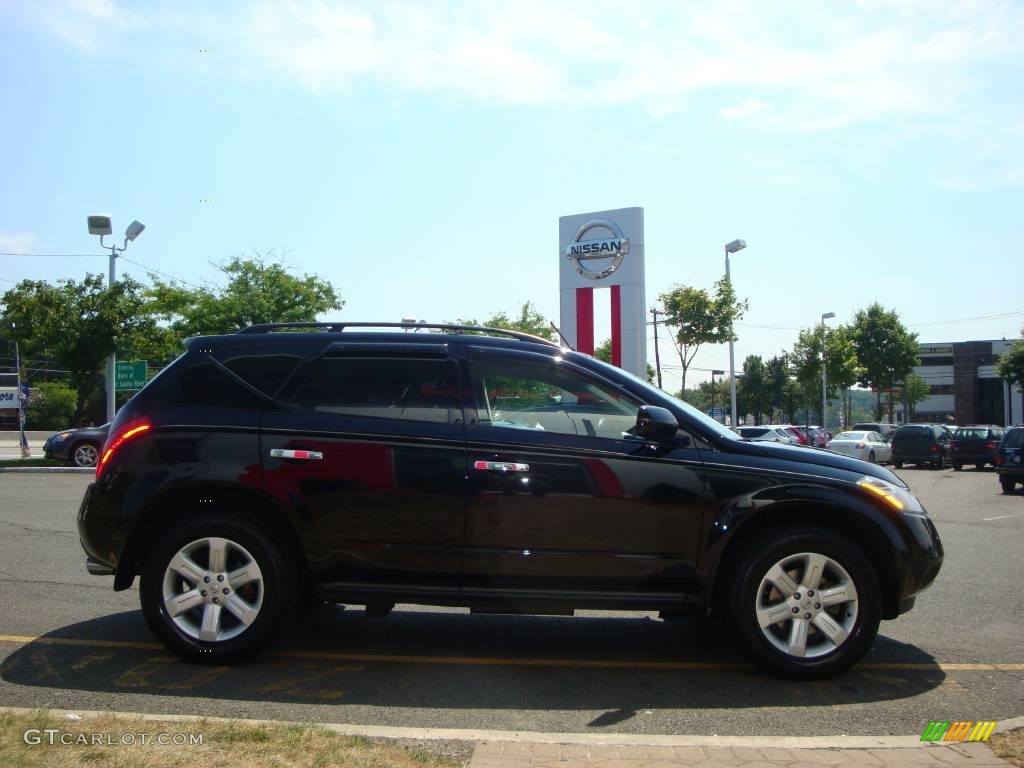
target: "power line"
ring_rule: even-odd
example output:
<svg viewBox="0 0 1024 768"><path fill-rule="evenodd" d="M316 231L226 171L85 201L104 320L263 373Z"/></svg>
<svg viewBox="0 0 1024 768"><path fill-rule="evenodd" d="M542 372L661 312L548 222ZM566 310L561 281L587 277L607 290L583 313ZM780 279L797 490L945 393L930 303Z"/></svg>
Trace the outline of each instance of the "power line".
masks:
<svg viewBox="0 0 1024 768"><path fill-rule="evenodd" d="M0 252L0 255L5 256L28 257L70 258L109 258L104 254L44 254L28 253L6 252Z"/></svg>
<svg viewBox="0 0 1024 768"><path fill-rule="evenodd" d="M130 263L154 273L197 289L201 289L201 286L191 283L181 278L161 271L141 263L128 258L122 255L117 257L126 262Z"/></svg>
<svg viewBox="0 0 1024 768"><path fill-rule="evenodd" d="M980 320L997 319L1020 315L1024 315L1024 310L990 315L947 320L927 322L907 323L907 325L915 327L943 325Z"/></svg>

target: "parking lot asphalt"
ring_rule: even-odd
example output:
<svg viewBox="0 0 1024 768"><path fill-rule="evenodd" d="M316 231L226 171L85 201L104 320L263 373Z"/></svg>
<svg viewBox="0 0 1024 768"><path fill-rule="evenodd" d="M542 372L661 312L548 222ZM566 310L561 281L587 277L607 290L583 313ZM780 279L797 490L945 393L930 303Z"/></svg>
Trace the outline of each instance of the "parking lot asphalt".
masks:
<svg viewBox="0 0 1024 768"><path fill-rule="evenodd" d="M401 606L388 618L366 618L360 608L324 607L289 629L288 638L248 664L231 668L189 665L164 652L148 632L138 609L136 589L114 594L110 577L88 576L73 519L89 476L0 474L0 705L129 711L442 728L474 728L572 733L850 735L919 734L931 719L1001 720L1024 714L1024 600L1020 554L1024 549L1024 493L1001 495L994 472L910 469L899 472L924 502L942 535L947 559L935 585L920 597L913 612L884 624L868 657L851 671L827 682L792 683L765 676L746 663L721 632L711 637L697 621L663 622L651 614L585 612L575 617L473 616L460 609Z"/></svg>

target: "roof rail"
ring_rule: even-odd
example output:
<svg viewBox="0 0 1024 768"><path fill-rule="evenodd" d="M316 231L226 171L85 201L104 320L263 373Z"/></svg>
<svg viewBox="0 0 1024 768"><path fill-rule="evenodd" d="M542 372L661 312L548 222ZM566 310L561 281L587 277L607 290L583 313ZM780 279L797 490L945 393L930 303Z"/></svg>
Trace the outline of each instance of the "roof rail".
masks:
<svg viewBox="0 0 1024 768"><path fill-rule="evenodd" d="M535 342L557 347L559 345L545 338L521 332L484 326L440 323L365 322L291 322L256 324L238 331L237 334L250 334L269 333L281 329L295 329L300 328L323 329L326 333L341 332L348 328L391 328L408 330L433 329L452 331L469 331L486 335L494 335L505 336L525 341Z"/></svg>

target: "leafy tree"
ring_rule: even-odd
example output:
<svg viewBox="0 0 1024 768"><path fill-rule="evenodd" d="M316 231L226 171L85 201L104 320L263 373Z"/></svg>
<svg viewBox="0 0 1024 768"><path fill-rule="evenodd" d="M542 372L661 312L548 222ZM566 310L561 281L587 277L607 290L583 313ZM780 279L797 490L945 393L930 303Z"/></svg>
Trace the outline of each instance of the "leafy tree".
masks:
<svg viewBox="0 0 1024 768"><path fill-rule="evenodd" d="M38 430L55 430L64 428L70 425L75 414L77 401L76 391L71 387L59 381L41 382L37 386L38 394L30 401L27 414L27 422L30 428Z"/></svg>
<svg viewBox="0 0 1024 768"><path fill-rule="evenodd" d="M820 410L822 363L822 353L825 348L827 331L821 324L811 328L801 330L789 359L795 378L803 405Z"/></svg>
<svg viewBox="0 0 1024 768"><path fill-rule="evenodd" d="M705 344L728 342L733 333L733 323L742 317L748 306L748 302L737 300L730 282L724 277L715 284L714 294L709 294L706 290L678 284L673 290L661 294L659 298L665 309L665 325L674 330L672 337L682 368L682 391L685 395L687 372L698 350Z"/></svg>
<svg viewBox="0 0 1024 768"><path fill-rule="evenodd" d="M2 302L2 322L19 341L23 354L29 357L53 357L68 371L71 384L78 391L73 423L78 424L96 385L96 373L110 355L129 348L142 337L154 332L155 324L149 313L142 285L126 276L107 290L103 276L89 274L81 281L66 279L54 283L26 280L4 294Z"/></svg>
<svg viewBox="0 0 1024 768"><path fill-rule="evenodd" d="M238 255L219 267L228 282L222 289L216 287L192 289L175 282L164 281L156 275L150 275L154 285L149 291L152 301L150 310L165 320L179 337L231 333L251 325L261 323L314 321L318 315L345 306L330 283L316 275L293 276L281 263L274 261L272 251L248 260Z"/></svg>
<svg viewBox="0 0 1024 768"><path fill-rule="evenodd" d="M1022 338L1010 345L1000 357L997 370L1000 377L1013 387L1019 388L1024 387L1024 327L1022 327Z"/></svg>
<svg viewBox="0 0 1024 768"><path fill-rule="evenodd" d="M830 391L837 390L841 397L845 424L852 424L850 388L858 381L861 371L857 358L853 329L849 326L843 325L830 330L826 337L826 364L827 380Z"/></svg>
<svg viewBox="0 0 1024 768"><path fill-rule="evenodd" d="M780 420L776 414L785 411L785 406L791 394L787 391L789 384L789 368L787 356L783 354L770 358L765 365L766 391L766 409L770 415L770 421L774 423Z"/></svg>
<svg viewBox="0 0 1024 768"><path fill-rule="evenodd" d="M855 317L853 339L862 373L858 380L860 384L876 389L876 401L877 417L882 418L881 390L889 390L888 410L890 422L893 417L893 386L904 378L918 362L917 352L918 344L917 335L909 332L903 325L895 311L889 311L876 302L864 310L858 311Z"/></svg>
<svg viewBox="0 0 1024 768"><path fill-rule="evenodd" d="M458 319L455 324L470 325L480 325L526 333L556 342L560 341L558 334L552 327L548 319L536 309L535 305L530 301L526 301L520 307L518 317L514 318L504 311L499 311L492 314L482 323L474 319Z"/></svg>
<svg viewBox="0 0 1024 768"><path fill-rule="evenodd" d="M762 358L757 355L749 355L743 362L743 377L738 382L738 390L737 395L742 405L740 410L745 413L752 413L756 425L762 423L763 414L771 408L767 368Z"/></svg>
<svg viewBox="0 0 1024 768"><path fill-rule="evenodd" d="M930 393L930 388L926 380L914 372L910 372L904 379L901 385L900 401L904 406L907 422L912 421L916 404L926 399Z"/></svg>

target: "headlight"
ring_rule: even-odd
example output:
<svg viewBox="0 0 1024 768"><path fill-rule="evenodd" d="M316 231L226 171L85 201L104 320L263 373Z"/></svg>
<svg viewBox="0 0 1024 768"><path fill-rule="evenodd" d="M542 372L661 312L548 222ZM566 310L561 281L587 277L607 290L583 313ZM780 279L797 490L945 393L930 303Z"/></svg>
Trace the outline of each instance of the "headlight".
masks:
<svg viewBox="0 0 1024 768"><path fill-rule="evenodd" d="M863 489L883 499L894 509L901 512L913 512L924 515L924 510L918 499L906 490L889 482L873 476L864 476L856 483Z"/></svg>
<svg viewBox="0 0 1024 768"><path fill-rule="evenodd" d="M55 442L63 441L69 437L71 433L69 432L63 432L54 436L52 439Z"/></svg>

